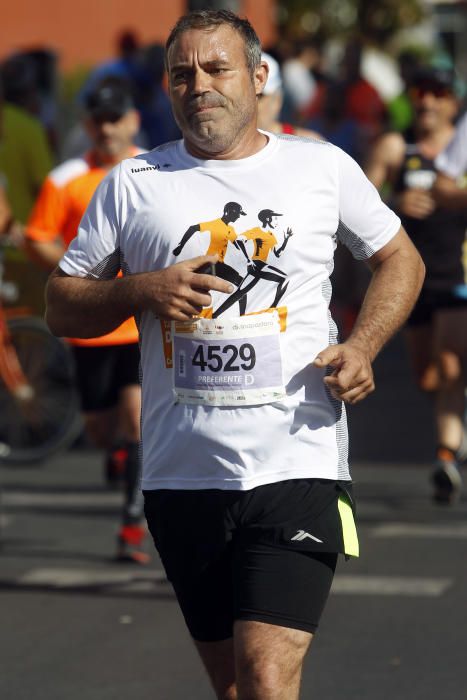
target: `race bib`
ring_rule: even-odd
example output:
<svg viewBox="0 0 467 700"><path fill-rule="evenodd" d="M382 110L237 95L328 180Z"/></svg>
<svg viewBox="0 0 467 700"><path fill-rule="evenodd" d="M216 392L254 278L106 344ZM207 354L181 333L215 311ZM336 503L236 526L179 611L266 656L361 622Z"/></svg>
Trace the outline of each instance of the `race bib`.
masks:
<svg viewBox="0 0 467 700"><path fill-rule="evenodd" d="M199 319L193 322L181 323L175 321L173 336L174 391L177 400L183 403L233 407L265 404L281 400L286 394L282 376L279 316L277 312L225 319Z"/></svg>

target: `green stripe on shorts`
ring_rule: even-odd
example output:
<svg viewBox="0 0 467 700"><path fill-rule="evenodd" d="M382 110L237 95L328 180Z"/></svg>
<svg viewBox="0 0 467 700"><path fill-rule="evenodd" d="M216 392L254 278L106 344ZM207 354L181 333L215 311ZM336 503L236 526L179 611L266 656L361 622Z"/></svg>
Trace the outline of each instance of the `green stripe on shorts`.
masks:
<svg viewBox="0 0 467 700"><path fill-rule="evenodd" d="M345 495L341 494L338 500L338 508L341 520L344 547L344 551L347 556L359 557L359 543L353 512L348 500Z"/></svg>

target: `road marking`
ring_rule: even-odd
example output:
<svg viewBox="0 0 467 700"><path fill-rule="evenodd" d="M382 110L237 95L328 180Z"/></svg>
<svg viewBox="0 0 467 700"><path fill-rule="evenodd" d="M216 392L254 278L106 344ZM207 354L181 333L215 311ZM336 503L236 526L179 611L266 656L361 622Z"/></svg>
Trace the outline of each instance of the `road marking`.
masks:
<svg viewBox="0 0 467 700"><path fill-rule="evenodd" d="M331 592L337 594L366 595L395 596L438 597L445 593L453 585L453 580L446 578L389 577L384 576L343 576L335 576Z"/></svg>
<svg viewBox="0 0 467 700"><path fill-rule="evenodd" d="M145 593L153 591L162 583L170 586L162 570L115 571L98 569L46 568L31 569L14 581L15 585L27 587L45 587L59 589L106 587L117 588L119 592ZM453 585L453 580L446 578L432 578L342 575L337 575L334 580L331 593L341 595L368 595L393 596L437 597L442 595Z"/></svg>
<svg viewBox="0 0 467 700"><path fill-rule="evenodd" d="M18 586L30 586L64 588L124 585L142 582L154 584L166 580L164 572L160 570L136 571L114 571L99 569L42 568L30 570L17 579Z"/></svg>
<svg viewBox="0 0 467 700"><path fill-rule="evenodd" d="M118 492L88 493L49 493L47 492L41 493L17 492L5 493L3 497L3 504L8 507L17 506L36 506L71 507L111 505L119 505L123 497L122 493Z"/></svg>
<svg viewBox="0 0 467 700"><path fill-rule="evenodd" d="M8 516L4 515L0 515L0 531L10 525L12 521L12 518Z"/></svg>
<svg viewBox="0 0 467 700"><path fill-rule="evenodd" d="M395 538L404 537L435 539L467 539L467 524L464 522L444 524L431 524L394 522L382 524L371 529L370 533L372 537L381 538Z"/></svg>

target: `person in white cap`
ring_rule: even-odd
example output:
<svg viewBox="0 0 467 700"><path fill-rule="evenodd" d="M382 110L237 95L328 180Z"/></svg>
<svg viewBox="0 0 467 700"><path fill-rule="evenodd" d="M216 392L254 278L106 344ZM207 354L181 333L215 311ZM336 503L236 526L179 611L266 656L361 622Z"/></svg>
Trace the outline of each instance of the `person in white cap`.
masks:
<svg viewBox="0 0 467 700"><path fill-rule="evenodd" d="M280 68L278 62L269 54L262 52L262 61L266 62L269 68L268 78L265 86L262 92L259 96L258 113L258 125L260 129L274 133L279 133L292 134L305 137L322 139L322 137L316 132L289 124L281 122L279 118L283 102L283 88Z"/></svg>

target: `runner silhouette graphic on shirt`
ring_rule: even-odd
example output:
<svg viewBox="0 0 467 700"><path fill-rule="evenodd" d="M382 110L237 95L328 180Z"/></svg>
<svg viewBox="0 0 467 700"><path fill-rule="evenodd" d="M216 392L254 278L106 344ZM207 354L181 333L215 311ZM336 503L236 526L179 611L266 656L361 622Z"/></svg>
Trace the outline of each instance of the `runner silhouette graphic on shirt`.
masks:
<svg viewBox="0 0 467 700"><path fill-rule="evenodd" d="M241 205L236 202L230 202L225 205L222 217L212 221L204 222L190 226L183 236L180 242L172 251L175 256L179 255L190 238L197 232L210 231L210 242L206 255L218 254L218 261L215 267L216 275L238 287L242 284L243 277L232 267L224 262L229 241L239 249L241 249L237 240L237 235L234 228L229 224L237 221L241 215L245 216L246 214L243 210ZM246 306L246 299L241 305L240 315L244 313Z"/></svg>
<svg viewBox="0 0 467 700"><path fill-rule="evenodd" d="M261 280L266 280L276 283L276 293L270 308L276 307L288 287L287 275L279 269L269 264L267 260L271 250L277 258L279 258L293 233L291 229L287 227L282 245L278 248L276 247L278 242L272 230L278 227L278 217L283 215L265 208L258 213L258 218L261 223L261 227L256 227L241 234L236 241L237 248L241 249L248 261L247 273L236 291L231 294L213 314L213 318L216 318L238 301L241 315L245 312L248 292ZM248 254L245 242L250 240L254 241L254 249L251 259Z"/></svg>

